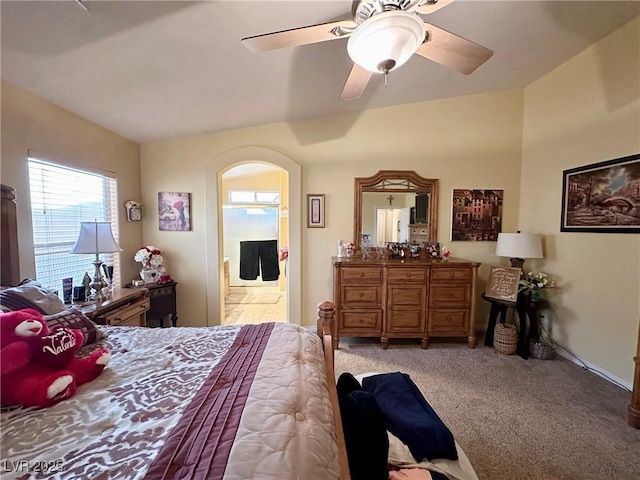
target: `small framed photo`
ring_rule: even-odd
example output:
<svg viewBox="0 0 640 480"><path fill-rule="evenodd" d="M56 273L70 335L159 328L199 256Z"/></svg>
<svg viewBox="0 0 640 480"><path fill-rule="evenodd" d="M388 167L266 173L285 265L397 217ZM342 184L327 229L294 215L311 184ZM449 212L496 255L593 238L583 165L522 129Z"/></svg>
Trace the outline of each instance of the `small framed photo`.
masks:
<svg viewBox="0 0 640 480"><path fill-rule="evenodd" d="M519 283L522 272L520 268L510 267L492 267L489 278L487 289L485 296L501 300L512 302L516 302L519 288Z"/></svg>
<svg viewBox="0 0 640 480"><path fill-rule="evenodd" d="M436 259L440 258L440 247L438 242L426 242L425 245L427 256L427 257L432 258L436 258Z"/></svg>
<svg viewBox="0 0 640 480"><path fill-rule="evenodd" d="M325 228L325 215L324 206L325 194L307 194L307 228Z"/></svg>

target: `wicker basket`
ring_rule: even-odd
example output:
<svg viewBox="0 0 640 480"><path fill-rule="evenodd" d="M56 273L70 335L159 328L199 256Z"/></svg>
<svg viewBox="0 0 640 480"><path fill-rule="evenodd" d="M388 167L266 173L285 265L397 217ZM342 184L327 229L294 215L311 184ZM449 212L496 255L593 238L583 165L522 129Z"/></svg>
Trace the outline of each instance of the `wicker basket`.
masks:
<svg viewBox="0 0 640 480"><path fill-rule="evenodd" d="M494 333L494 340L493 345L495 350L502 354L509 355L515 354L516 352L518 341L518 333L515 325L500 323L498 323L495 328Z"/></svg>
<svg viewBox="0 0 640 480"><path fill-rule="evenodd" d="M532 339L530 342L530 352L532 357L545 360L551 358L554 352L553 346L544 341L536 339Z"/></svg>

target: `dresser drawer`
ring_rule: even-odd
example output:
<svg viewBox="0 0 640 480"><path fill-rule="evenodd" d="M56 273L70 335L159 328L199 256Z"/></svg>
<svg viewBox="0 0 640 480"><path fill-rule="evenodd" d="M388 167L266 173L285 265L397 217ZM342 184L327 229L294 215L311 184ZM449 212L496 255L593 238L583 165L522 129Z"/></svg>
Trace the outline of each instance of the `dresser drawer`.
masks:
<svg viewBox="0 0 640 480"><path fill-rule="evenodd" d="M173 296L174 292L174 287L172 286L167 286L165 287L155 288L151 288L150 287L148 296L151 298L161 297L166 296Z"/></svg>
<svg viewBox="0 0 640 480"><path fill-rule="evenodd" d="M364 283L381 283L383 278L382 273L382 267L355 267L353 268L343 268L340 270L341 282L345 284Z"/></svg>
<svg viewBox="0 0 640 480"><path fill-rule="evenodd" d="M368 335L373 336L380 336L382 332L382 309L350 309L341 312L339 316L339 330L341 334L346 333L355 333L364 336Z"/></svg>
<svg viewBox="0 0 640 480"><path fill-rule="evenodd" d="M430 308L436 307L469 307L471 300L471 285L465 284L455 285L457 284L430 284L428 303Z"/></svg>
<svg viewBox="0 0 640 480"><path fill-rule="evenodd" d="M448 335L463 334L463 335L467 333L469 329L469 311L466 309L447 309L443 310L430 310L428 317L428 331L430 335L440 334L444 336Z"/></svg>
<svg viewBox="0 0 640 480"><path fill-rule="evenodd" d="M399 306L406 306L419 307L425 304L424 303L426 292L426 285L413 286L405 285L389 285L387 292L387 304L390 309Z"/></svg>
<svg viewBox="0 0 640 480"><path fill-rule="evenodd" d="M473 278L473 270L469 268L459 267L445 267L439 268L432 268L430 280L432 284L435 283L464 282L471 282Z"/></svg>
<svg viewBox="0 0 640 480"><path fill-rule="evenodd" d="M137 302L117 309L110 313L104 317L106 324L110 325L145 326L145 314L148 309L149 311L150 303L149 298L145 298Z"/></svg>
<svg viewBox="0 0 640 480"><path fill-rule="evenodd" d="M387 273L388 277L388 282L392 283L409 282L414 283L412 282L426 283L428 276L428 270L424 268L412 268L389 268Z"/></svg>
<svg viewBox="0 0 640 480"><path fill-rule="evenodd" d="M368 307L382 307L382 287L377 285L369 285L365 286L355 285L343 285L341 292L341 302L344 307L355 307L359 306Z"/></svg>
<svg viewBox="0 0 640 480"><path fill-rule="evenodd" d="M420 336L425 329L425 313L420 309L411 309L399 308L397 309L389 310L387 314L387 324L385 330L391 333L412 333Z"/></svg>

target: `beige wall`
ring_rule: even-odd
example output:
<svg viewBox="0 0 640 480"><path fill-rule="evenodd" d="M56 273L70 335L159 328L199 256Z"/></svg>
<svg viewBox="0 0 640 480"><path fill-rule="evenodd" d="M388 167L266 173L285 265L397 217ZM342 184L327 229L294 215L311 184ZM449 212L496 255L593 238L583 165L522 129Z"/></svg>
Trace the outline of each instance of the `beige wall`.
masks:
<svg viewBox="0 0 640 480"><path fill-rule="evenodd" d="M382 168L415 170L426 178L440 178L439 241L451 249L454 255L482 262L480 293L484 287L490 265L500 264L501 260L494 256L495 244L491 242L449 242L452 188L488 188L505 190L504 226L506 230L516 230L519 203L523 91L515 90L503 92L367 111L358 116L344 115L287 124L283 123L146 144L141 146L141 160L143 172L143 203L153 202L158 190L193 192L193 232L159 232L152 221L144 220L144 240L172 251L168 261L175 259L177 266L169 265L171 272L181 282L179 303L180 319L191 325L202 325L219 323L216 301L211 309L206 310L206 273L202 261L207 255L205 198L209 180L203 181L209 163L223 153L248 145L259 145L284 154L302 166L302 191L300 197L291 196L289 203L303 205L307 193L325 193L325 229L306 229L306 208L299 208L302 239L301 265L302 317L294 321L311 326L315 321L316 305L323 300L333 299L330 257L335 254L338 239L351 240L353 229L353 178L372 175ZM486 318L486 305L480 300L480 322ZM296 228L290 218L291 229Z"/></svg>
<svg viewBox="0 0 640 480"><path fill-rule="evenodd" d="M139 276L139 264L133 261L133 255L142 244L142 230L140 222L127 222L123 203L130 199L139 200L141 196L139 145L90 122L3 80L1 86L1 109L2 113L1 136L1 182L15 188L18 196L18 231L21 271L20 278L35 277L35 263L33 255L33 243L28 179L27 150L33 150L54 160L97 168L115 173L118 181L118 195L120 235L122 278L124 282Z"/></svg>
<svg viewBox="0 0 640 480"><path fill-rule="evenodd" d="M630 383L640 315L640 239L638 234L560 233L562 170L638 153L640 149L640 17L633 21L525 89L524 134L519 228L543 233L546 241L546 258L539 261L527 261L526 267L543 269L556 279L560 288L549 292L554 307L549 316L554 338L584 360Z"/></svg>

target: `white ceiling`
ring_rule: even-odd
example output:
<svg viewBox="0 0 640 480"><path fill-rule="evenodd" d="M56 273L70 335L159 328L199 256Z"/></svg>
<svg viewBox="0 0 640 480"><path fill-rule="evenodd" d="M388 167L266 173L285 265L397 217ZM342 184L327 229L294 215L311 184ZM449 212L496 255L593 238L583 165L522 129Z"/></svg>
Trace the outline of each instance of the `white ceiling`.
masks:
<svg viewBox="0 0 640 480"><path fill-rule="evenodd" d="M360 99L344 102L338 98L351 67L345 39L257 54L250 53L240 42L243 37L341 19L351 19L351 0L166 2L84 1L90 11L86 13L72 1L1 1L1 77L102 126L140 143L149 141L269 123L315 117L342 112L359 112L366 109L521 87L531 83L604 36L640 14L640 1L457 1L422 19L494 50L493 58L468 77L417 56L389 76L386 89L381 76L375 75Z"/></svg>

